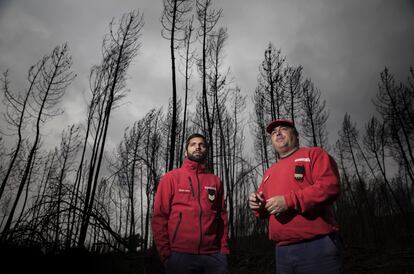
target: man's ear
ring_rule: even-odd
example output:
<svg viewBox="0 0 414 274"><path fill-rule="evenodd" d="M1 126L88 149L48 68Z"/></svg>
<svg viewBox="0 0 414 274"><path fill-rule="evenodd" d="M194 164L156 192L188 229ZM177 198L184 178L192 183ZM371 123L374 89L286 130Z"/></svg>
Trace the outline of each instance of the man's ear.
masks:
<svg viewBox="0 0 414 274"><path fill-rule="evenodd" d="M184 153L184 157L187 158L187 150L185 150Z"/></svg>

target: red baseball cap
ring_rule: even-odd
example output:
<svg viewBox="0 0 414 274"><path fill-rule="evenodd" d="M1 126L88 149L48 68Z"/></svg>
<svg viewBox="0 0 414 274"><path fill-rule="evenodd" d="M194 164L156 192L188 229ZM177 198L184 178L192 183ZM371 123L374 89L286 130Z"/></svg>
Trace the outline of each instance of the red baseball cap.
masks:
<svg viewBox="0 0 414 274"><path fill-rule="evenodd" d="M270 135L274 129L275 128L278 126L282 126L280 125L291 127L296 129L294 123L292 121L284 119L276 119L278 120L274 120L267 125L266 130Z"/></svg>

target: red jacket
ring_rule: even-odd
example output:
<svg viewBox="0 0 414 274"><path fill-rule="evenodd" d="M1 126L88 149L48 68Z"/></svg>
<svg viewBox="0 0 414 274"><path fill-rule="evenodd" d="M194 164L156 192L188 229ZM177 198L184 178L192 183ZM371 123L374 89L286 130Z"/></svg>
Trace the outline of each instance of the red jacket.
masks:
<svg viewBox="0 0 414 274"><path fill-rule="evenodd" d="M265 200L277 195L283 195L288 208L288 210L276 216L275 215L269 216L265 209L255 212L257 216L269 218L269 238L274 241L279 245L285 245L316 237L316 236L328 234L339 229L333 217L331 205L339 195L340 188L339 181L340 183L337 165L331 156L321 148L301 148L287 157L281 159L267 170L264 175L258 191L262 191L264 196Z"/></svg>
<svg viewBox="0 0 414 274"><path fill-rule="evenodd" d="M152 220L152 230L155 243L159 254L162 260L168 257L172 251L196 254L208 254L220 252L225 254L229 254L228 241L228 217L224 202L223 186L219 178L213 174L206 172L206 168L204 163L199 163L185 159L181 168L173 170L165 174L160 181L155 197L153 217Z"/></svg>

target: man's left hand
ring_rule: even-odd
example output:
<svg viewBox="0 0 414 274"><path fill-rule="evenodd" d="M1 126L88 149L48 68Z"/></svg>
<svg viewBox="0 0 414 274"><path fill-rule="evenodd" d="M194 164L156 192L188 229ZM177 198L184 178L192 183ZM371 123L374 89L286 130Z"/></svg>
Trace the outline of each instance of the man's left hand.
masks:
<svg viewBox="0 0 414 274"><path fill-rule="evenodd" d="M266 200L265 208L267 209L267 210L271 215L276 214L276 216L283 212L287 210L287 206L285 201L284 196L275 196Z"/></svg>

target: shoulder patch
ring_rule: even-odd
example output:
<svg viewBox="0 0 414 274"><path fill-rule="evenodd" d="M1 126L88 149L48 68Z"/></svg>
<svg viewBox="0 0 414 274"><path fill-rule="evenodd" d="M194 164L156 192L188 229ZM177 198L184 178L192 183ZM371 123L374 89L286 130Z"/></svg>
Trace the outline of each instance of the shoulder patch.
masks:
<svg viewBox="0 0 414 274"><path fill-rule="evenodd" d="M295 162L309 162L312 160L309 158L298 158L293 161Z"/></svg>

